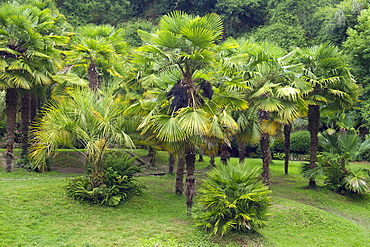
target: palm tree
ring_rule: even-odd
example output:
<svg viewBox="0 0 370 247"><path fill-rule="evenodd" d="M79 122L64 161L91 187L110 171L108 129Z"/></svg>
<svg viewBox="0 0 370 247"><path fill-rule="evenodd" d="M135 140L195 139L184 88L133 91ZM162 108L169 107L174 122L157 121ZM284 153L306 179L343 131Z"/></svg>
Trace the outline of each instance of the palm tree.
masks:
<svg viewBox="0 0 370 247"><path fill-rule="evenodd" d="M312 88L310 92L306 94L305 98L308 104L308 130L310 133L310 170L316 167L318 143L318 137L320 122L320 110L327 110L332 112L339 110L347 109L353 105L358 100L359 92L359 87L350 73L349 68L344 59L344 55L335 46L328 43L301 49L299 51L298 61L303 64L303 73L302 77L305 81L309 82ZM315 178L310 178L309 183L310 188L316 186Z"/></svg>
<svg viewBox="0 0 370 247"><path fill-rule="evenodd" d="M209 14L202 17L190 15L180 11L176 11L162 17L159 24L159 29L154 35L143 31L139 31L147 45L138 48L138 52L135 56L133 61L148 65L152 68L152 74L141 79L146 82L154 78L162 78L159 84L157 80L151 80L156 83L157 89L162 87L162 93L153 94L153 89L147 95L157 102L157 105L144 120L141 126L145 132L149 131L162 141L173 144L174 149L178 154L178 163L176 193L182 194L184 164L186 163L187 177L192 176L194 172L195 155L194 146L203 140L205 136L214 136L221 139L225 138L223 129L234 129L238 126L228 113L227 103L222 103L222 96L214 97L212 85L207 78L211 78L212 65L216 60L216 42L220 40L223 28L221 18L215 14ZM194 181L186 184L189 188L194 186ZM246 106L245 101L241 108ZM188 201L188 206L193 202ZM225 108L221 110L220 106Z"/></svg>
<svg viewBox="0 0 370 247"><path fill-rule="evenodd" d="M115 28L109 25L96 26L91 24L79 28L75 37L73 38L70 50L64 52L67 57L66 63L78 74L82 77L86 76L89 82L89 88L95 90L100 87L103 79L109 82L108 78L112 76L123 78L125 73L123 69L122 62L124 58L128 53L129 45L123 41L123 30Z"/></svg>
<svg viewBox="0 0 370 247"><path fill-rule="evenodd" d="M91 169L91 173L98 173L103 171L103 162L106 151L110 145L118 143L128 147L133 147L134 145L131 139L125 131L127 125L126 120L123 114L124 109L117 102L119 97L110 90L103 89L99 92L81 88L68 90L64 96L55 104L50 104L45 110L42 118L36 124L32 131L32 140L31 151L29 155L32 168L43 172L47 171L47 167L45 161L45 157L56 151L58 147L63 146L74 149L79 152L86 158L87 164ZM85 152L76 148L81 145L85 147Z"/></svg>
<svg viewBox="0 0 370 247"><path fill-rule="evenodd" d="M247 94L247 99L250 104L250 108L255 110L260 126L260 142L263 166L262 176L265 183L269 183L269 165L271 162L270 135L276 135L284 124L289 124L293 119L297 118L305 107L305 104L301 96L302 91L304 88L296 79L294 71L298 66L291 63L294 52L287 54L279 48L268 43L254 44L247 41L240 45L241 52L249 54L249 58L245 63L243 70L245 71L244 76L248 89L245 90Z"/></svg>
<svg viewBox="0 0 370 247"><path fill-rule="evenodd" d="M14 134L16 113L15 109L17 102L17 89L22 89L29 90L36 85L44 85L52 82L51 75L55 73L60 67L60 61L56 47L68 43L68 37L63 34L70 29L61 15L57 12L52 13L51 9L40 9L34 5L26 4L23 5L16 2L11 3L2 3L0 7L0 33L1 37L0 46L0 69L2 73L0 78L2 88L7 90L7 118L7 153L7 171L10 171L14 140ZM28 92L24 92L22 98L23 106L21 107L23 118L29 118L28 96ZM27 141L28 121L25 119L22 129L23 135L22 141L23 147L23 156L25 156L27 148Z"/></svg>

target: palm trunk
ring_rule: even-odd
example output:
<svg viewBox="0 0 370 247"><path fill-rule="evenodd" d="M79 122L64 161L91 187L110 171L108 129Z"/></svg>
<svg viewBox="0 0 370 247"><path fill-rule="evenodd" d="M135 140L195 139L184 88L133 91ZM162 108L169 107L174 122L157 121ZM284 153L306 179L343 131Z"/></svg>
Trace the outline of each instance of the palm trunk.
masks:
<svg viewBox="0 0 370 247"><path fill-rule="evenodd" d="M204 162L203 152L201 150L199 154L198 162Z"/></svg>
<svg viewBox="0 0 370 247"><path fill-rule="evenodd" d="M318 146L318 137L320 121L320 107L317 105L309 105L308 114L308 130L310 133L310 159L309 168L312 169L316 167L317 156ZM316 182L314 178L310 178L309 182L309 186L311 187L315 187L316 186Z"/></svg>
<svg viewBox="0 0 370 247"><path fill-rule="evenodd" d="M191 176L194 175L195 165L196 155L193 147L188 147L187 146L185 155L186 165L186 170L187 176Z"/></svg>
<svg viewBox="0 0 370 247"><path fill-rule="evenodd" d="M6 131L6 147L7 149L5 153L6 157L6 171L11 173L11 169L13 161L14 156L13 151L14 142L16 125L17 104L18 98L18 94L17 89L13 88L10 88L6 90L6 124L7 122Z"/></svg>
<svg viewBox="0 0 370 247"><path fill-rule="evenodd" d="M215 167L215 155L210 155L210 159L209 164L210 162L209 166L210 168Z"/></svg>
<svg viewBox="0 0 370 247"><path fill-rule="evenodd" d="M91 61L88 68L88 74L89 88L92 90L97 90L99 87L99 75L98 70L94 61Z"/></svg>
<svg viewBox="0 0 370 247"><path fill-rule="evenodd" d="M21 114L21 128L22 134L21 141L22 149L21 158L23 159L27 157L28 151L28 133L30 122L30 92L25 90L21 98L21 106L20 110Z"/></svg>
<svg viewBox="0 0 370 247"><path fill-rule="evenodd" d="M289 166L290 152L290 138L292 127L293 126L289 123L284 125L284 150L285 154L284 161L284 171L287 176L288 173Z"/></svg>
<svg viewBox="0 0 370 247"><path fill-rule="evenodd" d="M180 149L178 153L178 160L176 176L176 185L175 190L176 194L181 195L182 195L183 191L183 181L185 166L185 153L183 149Z"/></svg>
<svg viewBox="0 0 370 247"><path fill-rule="evenodd" d="M245 144L244 141L239 141L237 142L238 146L239 158L239 163L242 164L243 164L245 160L246 154Z"/></svg>
<svg viewBox="0 0 370 247"><path fill-rule="evenodd" d="M156 152L156 150L154 148L150 147L149 148L148 157L151 159L149 160L150 166L155 167L156 161L156 156L155 158Z"/></svg>
<svg viewBox="0 0 370 247"><path fill-rule="evenodd" d="M173 172L175 164L176 156L174 153L170 152L169 153L169 174L173 174Z"/></svg>
<svg viewBox="0 0 370 247"><path fill-rule="evenodd" d="M263 165L262 167L262 171L261 175L264 183L269 184L270 171L269 170L269 164L271 163L272 159L270 147L270 139L269 134L262 131L260 139L261 155ZM258 110L258 115L259 121L261 124L263 120L269 120L269 115L268 111Z"/></svg>
<svg viewBox="0 0 370 247"><path fill-rule="evenodd" d="M32 124L35 120L37 116L38 106L38 97L36 95L32 94L31 93L30 106L30 118L31 126Z"/></svg>
<svg viewBox="0 0 370 247"><path fill-rule="evenodd" d="M261 135L260 141L261 151L262 161L263 165L262 170L262 174L261 174L263 181L265 184L269 184L270 171L269 170L269 165L271 162L270 140L270 139L268 134L263 132Z"/></svg>
<svg viewBox="0 0 370 247"><path fill-rule="evenodd" d="M187 147L185 156L186 162L186 170L187 174L186 183L186 190L185 192L186 196L187 214L190 216L193 203L193 197L195 194L195 182L196 180L194 175L195 167L196 153L195 155L194 147Z"/></svg>

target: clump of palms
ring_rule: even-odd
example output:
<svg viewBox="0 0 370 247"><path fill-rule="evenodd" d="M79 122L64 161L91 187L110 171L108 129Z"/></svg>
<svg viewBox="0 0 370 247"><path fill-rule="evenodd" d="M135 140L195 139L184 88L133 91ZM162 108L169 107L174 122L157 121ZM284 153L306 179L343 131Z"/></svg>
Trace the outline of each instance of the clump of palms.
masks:
<svg viewBox="0 0 370 247"><path fill-rule="evenodd" d="M66 147L74 149L79 152L86 158L87 164L91 170L91 173L98 173L103 171L103 162L107 149L113 144L121 144L127 147L134 147L133 143L131 139L125 132L125 118L123 115L123 109L117 103L118 97L111 92L102 90L100 93L96 91L81 89L70 89L62 99L57 103L51 104L43 111L43 117L39 119L32 132L33 136L30 155L31 168L44 172L47 170L45 158L61 147ZM85 149L77 149L82 146Z"/></svg>
<svg viewBox="0 0 370 247"><path fill-rule="evenodd" d="M140 194L142 185L133 178L134 174L140 171L140 168L133 163L136 157L130 158L128 154L124 154L120 156L112 155L107 155L105 162L104 169L102 172L80 177L70 179L66 188L69 196L78 201L93 204L100 204L106 206L115 206L126 201L132 197L132 196Z"/></svg>
<svg viewBox="0 0 370 247"><path fill-rule="evenodd" d="M241 231L243 232L257 229L265 225L268 216L267 209L271 205L269 196L270 191L261 181L257 170L251 170L240 164L231 164L227 165L221 165L214 168L210 171L200 187L199 192L199 203L202 207L201 211L196 214L197 225L211 232L211 234L224 234L230 231Z"/></svg>
<svg viewBox="0 0 370 247"><path fill-rule="evenodd" d="M370 190L370 181L369 170L363 168L356 170L351 170L349 163L362 153L370 148L370 140L368 137L365 141L361 141L359 136L355 133L348 132L344 133L338 133L331 129L329 129L321 135L325 138L325 143L328 148L327 152L322 152L318 157L318 165L314 168L310 168L307 164L303 168L303 173L306 178L313 179L318 175L323 175L325 179L325 184L335 191L343 193L343 192L347 191L359 194L363 194Z"/></svg>

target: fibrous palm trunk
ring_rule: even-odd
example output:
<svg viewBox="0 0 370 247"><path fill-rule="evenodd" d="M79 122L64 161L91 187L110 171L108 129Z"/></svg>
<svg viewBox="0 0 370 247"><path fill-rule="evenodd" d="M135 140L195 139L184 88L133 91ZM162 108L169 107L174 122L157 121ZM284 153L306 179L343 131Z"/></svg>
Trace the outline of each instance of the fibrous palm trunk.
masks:
<svg viewBox="0 0 370 247"><path fill-rule="evenodd" d="M148 154L150 166L154 167L156 163L156 151L153 147L149 147L149 151Z"/></svg>
<svg viewBox="0 0 370 247"><path fill-rule="evenodd" d="M37 116L38 106L38 97L36 95L32 94L31 93L30 106L30 118L31 126L32 124L35 120Z"/></svg>
<svg viewBox="0 0 370 247"><path fill-rule="evenodd" d="M308 114L308 130L310 134L310 159L309 168L312 169L316 167L317 156L318 146L318 137L320 122L320 107L317 105L309 105ZM314 187L316 186L316 182L314 178L310 178L309 181L309 185L310 187Z"/></svg>
<svg viewBox="0 0 370 247"><path fill-rule="evenodd" d="M288 173L289 166L290 152L290 138L292 127L293 126L289 123L284 125L284 151L285 155L284 160L284 171L287 176Z"/></svg>
<svg viewBox="0 0 370 247"><path fill-rule="evenodd" d="M260 139L261 155L263 165L262 168L262 174L261 174L263 181L265 184L269 184L269 179L270 175L269 166L272 160L270 146L270 138L269 134L263 131L262 131ZM265 120L269 120L269 114L267 111L259 110L258 115L260 123L261 123Z"/></svg>
<svg viewBox="0 0 370 247"><path fill-rule="evenodd" d="M30 121L30 101L31 95L29 91L24 91L24 92L21 98L21 106L20 110L21 114L21 129L22 133L21 140L22 149L21 158L23 159L27 157L28 151L28 133Z"/></svg>
<svg viewBox="0 0 370 247"><path fill-rule="evenodd" d="M185 155L186 163L186 171L187 175L186 182L186 192L185 190L186 197L186 201L188 216L189 214L190 216L193 203L193 198L196 192L195 191L195 184L196 180L194 175L195 167L196 154L193 146L188 146L186 149Z"/></svg>
<svg viewBox="0 0 370 247"><path fill-rule="evenodd" d="M10 173L12 165L14 156L13 151L14 142L16 125L17 104L18 100L18 94L17 89L13 88L10 88L6 90L6 120L7 124L6 131L6 147L7 149L5 155L6 153L6 171Z"/></svg>
<svg viewBox="0 0 370 247"><path fill-rule="evenodd" d="M182 195L183 191L183 181L185 166L185 153L184 149L180 149L178 153L178 161L176 174L176 178L175 193L179 195Z"/></svg>
<svg viewBox="0 0 370 247"><path fill-rule="evenodd" d="M269 184L270 171L269 170L269 165L271 162L270 140L269 134L262 132L260 139L261 152L262 162L263 163L262 170L262 174L261 174L263 181L265 184Z"/></svg>
<svg viewBox="0 0 370 247"><path fill-rule="evenodd" d="M237 143L238 145L239 159L239 163L242 164L244 163L246 155L245 142L239 140Z"/></svg>
<svg viewBox="0 0 370 247"><path fill-rule="evenodd" d="M97 90L99 87L99 73L96 65L94 61L91 61L88 68L88 74L89 88L92 90Z"/></svg>
<svg viewBox="0 0 370 247"><path fill-rule="evenodd" d="M174 166L175 166L176 156L174 153L170 152L169 153L169 174L173 174Z"/></svg>

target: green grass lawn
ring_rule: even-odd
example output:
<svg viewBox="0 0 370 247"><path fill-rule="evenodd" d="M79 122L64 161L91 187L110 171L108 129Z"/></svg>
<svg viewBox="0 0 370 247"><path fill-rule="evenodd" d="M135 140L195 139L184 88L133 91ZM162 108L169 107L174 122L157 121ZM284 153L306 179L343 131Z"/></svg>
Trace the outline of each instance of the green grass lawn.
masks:
<svg viewBox="0 0 370 247"><path fill-rule="evenodd" d="M146 187L143 194L116 208L85 205L69 199L65 194L66 177L77 175L52 172L45 174L32 173L21 170L8 174L1 170L0 175L0 246L195 246L338 246L370 246L370 195L348 197L333 193L320 186L315 190L305 189L307 183L299 174L300 162L292 162L290 168L291 175L283 175L283 161L275 161L271 166L271 184L273 204L270 211L271 215L268 226L253 234L232 234L222 237L209 237L200 230L194 227L192 218L186 215L185 197L174 195L175 178L169 175L137 177ZM197 163L198 177L203 176L208 162ZM246 166L260 166L261 161L256 159L247 159ZM157 159L161 162L166 162L167 157L161 153ZM163 166L151 169L163 170ZM235 158L230 162L238 162Z"/></svg>

